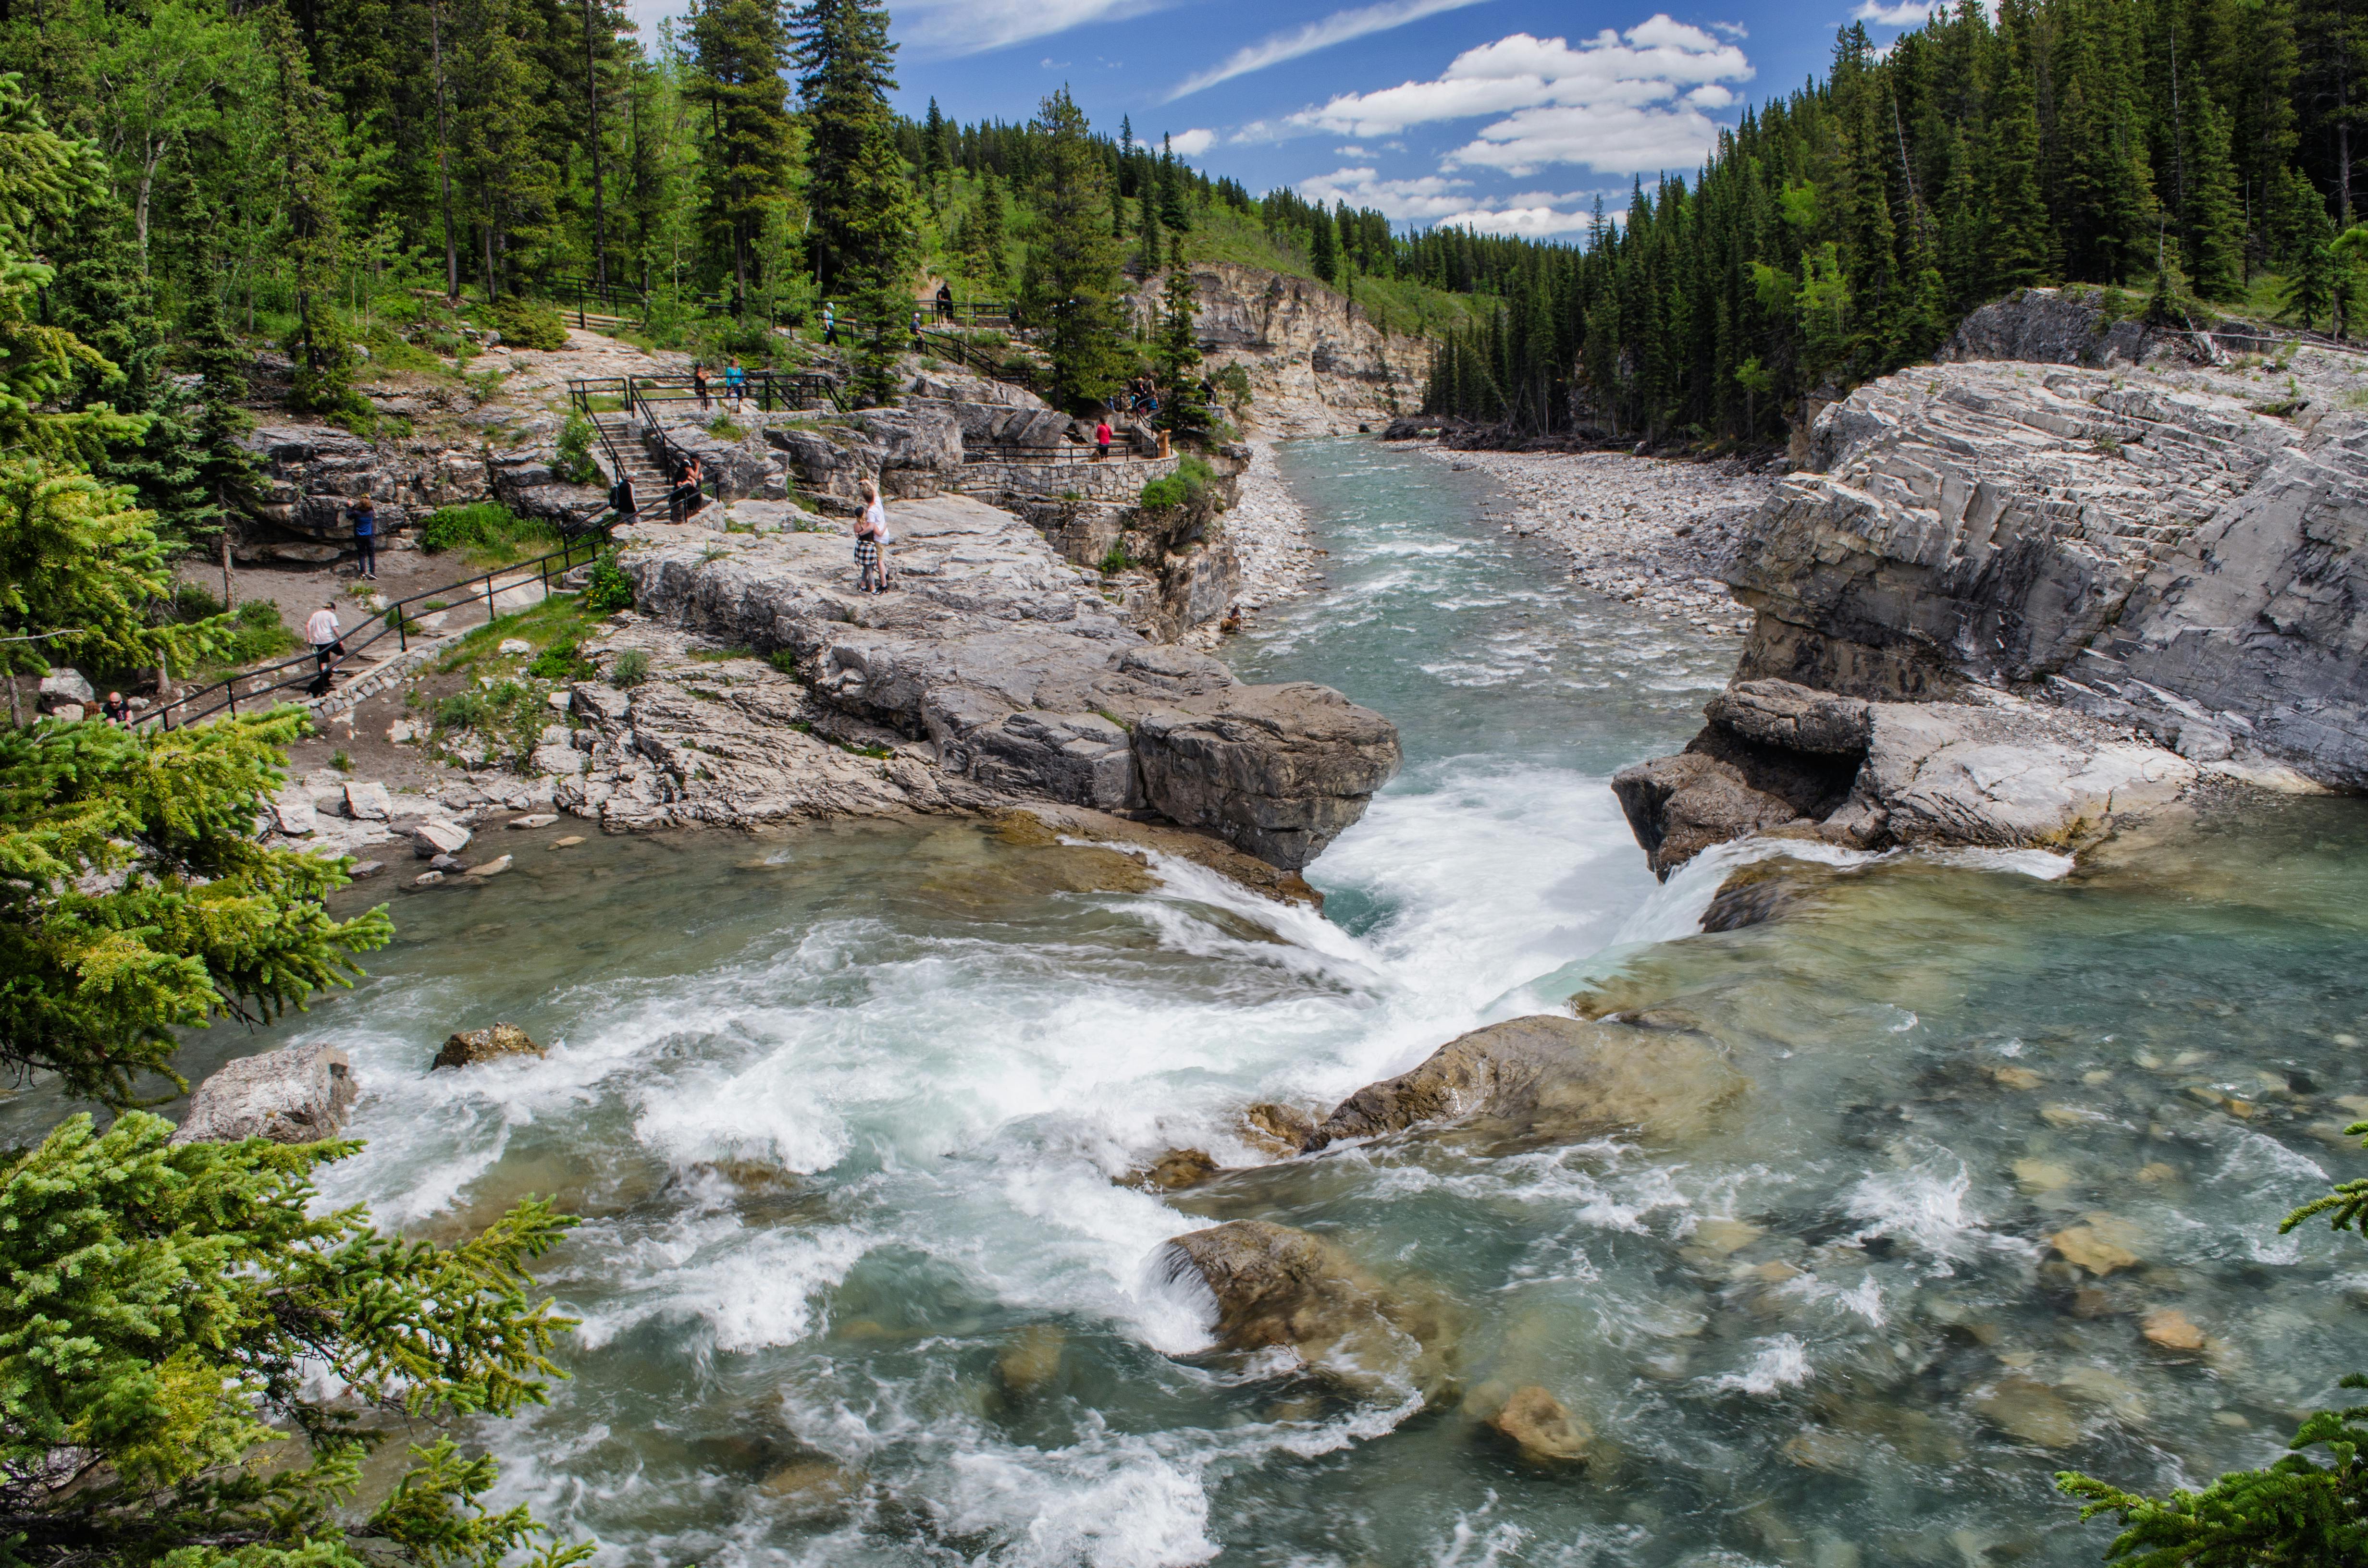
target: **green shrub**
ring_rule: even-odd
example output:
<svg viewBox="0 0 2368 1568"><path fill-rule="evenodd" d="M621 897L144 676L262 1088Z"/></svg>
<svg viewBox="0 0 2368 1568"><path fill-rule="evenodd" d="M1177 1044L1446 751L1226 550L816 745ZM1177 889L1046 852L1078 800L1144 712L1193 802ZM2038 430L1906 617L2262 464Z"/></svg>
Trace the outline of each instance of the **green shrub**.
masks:
<svg viewBox="0 0 2368 1568"><path fill-rule="evenodd" d="M572 640L555 642L541 651L528 667L528 673L539 678L555 681L571 682L588 677L593 672L591 665L580 653L579 645Z"/></svg>
<svg viewBox="0 0 2368 1568"><path fill-rule="evenodd" d="M1232 363L1218 370L1210 380L1218 391L1222 401L1237 414L1253 402L1252 389L1245 368L1240 363Z"/></svg>
<svg viewBox="0 0 2368 1568"><path fill-rule="evenodd" d="M708 426L712 434L725 440L737 441L745 438L747 432L727 416L718 415Z"/></svg>
<svg viewBox="0 0 2368 1568"><path fill-rule="evenodd" d="M796 653L787 647L773 651L767 661L780 673L795 677L801 675Z"/></svg>
<svg viewBox="0 0 2368 1568"><path fill-rule="evenodd" d="M1184 457L1174 474L1146 483L1140 494L1139 506L1153 508L1184 506L1199 498L1215 478L1213 471L1205 460L1196 456Z"/></svg>
<svg viewBox="0 0 2368 1568"><path fill-rule="evenodd" d="M643 684L647 676L649 662L647 653L643 650L632 649L620 653L615 660L609 678L610 685L620 689L628 689Z"/></svg>
<svg viewBox="0 0 2368 1568"><path fill-rule="evenodd" d="M1113 544L1099 563L1099 570L1105 574L1114 574L1129 568L1133 562L1122 540Z"/></svg>
<svg viewBox="0 0 2368 1568"><path fill-rule="evenodd" d="M554 310L511 295L498 300L490 312L504 344L511 347L548 351L564 347L568 340L565 324Z"/></svg>
<svg viewBox="0 0 2368 1568"><path fill-rule="evenodd" d="M591 565L583 599L586 610L597 615L604 615L631 608L633 602L632 582L618 563L616 548L603 551Z"/></svg>
<svg viewBox="0 0 2368 1568"><path fill-rule="evenodd" d="M598 434L592 422L579 412L571 412L556 444L555 475L566 483L584 484L597 483L604 477L592 455L591 446Z"/></svg>

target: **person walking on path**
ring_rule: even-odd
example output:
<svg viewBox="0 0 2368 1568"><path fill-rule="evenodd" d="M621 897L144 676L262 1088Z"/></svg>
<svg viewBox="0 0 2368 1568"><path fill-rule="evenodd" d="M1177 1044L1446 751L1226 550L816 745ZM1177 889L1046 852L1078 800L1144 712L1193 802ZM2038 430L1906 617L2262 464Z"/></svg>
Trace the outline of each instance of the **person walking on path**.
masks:
<svg viewBox="0 0 2368 1568"><path fill-rule="evenodd" d="M358 559L358 578L375 581L375 539L377 528L374 502L365 494L348 511Z"/></svg>
<svg viewBox="0 0 2368 1568"><path fill-rule="evenodd" d="M311 616L306 623L305 635L313 651L317 666L316 676L311 687L313 695L324 695L329 689L334 659L342 651L341 630L332 598Z"/></svg>
<svg viewBox="0 0 2368 1568"><path fill-rule="evenodd" d="M825 347L837 347L837 324L834 304L825 300L823 309L824 342Z"/></svg>
<svg viewBox="0 0 2368 1568"><path fill-rule="evenodd" d="M739 411L745 397L746 380L746 372L735 356L731 361L724 371L727 395L735 413Z"/></svg>
<svg viewBox="0 0 2368 1568"><path fill-rule="evenodd" d="M941 281L936 296L938 319L951 324L955 315L955 301L949 283Z"/></svg>
<svg viewBox="0 0 2368 1568"><path fill-rule="evenodd" d="M701 413L707 413L710 408L710 393L708 374L703 363L694 363L691 372L692 389Z"/></svg>
<svg viewBox="0 0 2368 1568"><path fill-rule="evenodd" d="M910 324L913 350L917 353L924 351L926 347L922 335L924 328L924 318L921 310L916 307L912 312Z"/></svg>
<svg viewBox="0 0 2368 1568"><path fill-rule="evenodd" d="M1106 414L1099 421L1095 430L1098 459L1105 459L1109 457L1113 437L1113 431Z"/></svg>

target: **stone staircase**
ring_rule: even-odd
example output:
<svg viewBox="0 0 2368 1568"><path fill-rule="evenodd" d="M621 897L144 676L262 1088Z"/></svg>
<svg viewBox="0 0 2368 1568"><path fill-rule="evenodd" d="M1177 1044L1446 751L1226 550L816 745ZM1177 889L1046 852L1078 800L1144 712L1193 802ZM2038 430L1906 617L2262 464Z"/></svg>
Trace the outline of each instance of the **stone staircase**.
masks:
<svg viewBox="0 0 2368 1568"><path fill-rule="evenodd" d="M662 517L670 478L649 455L637 420L629 414L620 412L595 414L594 420L619 457L624 470L621 475L632 483L637 517Z"/></svg>

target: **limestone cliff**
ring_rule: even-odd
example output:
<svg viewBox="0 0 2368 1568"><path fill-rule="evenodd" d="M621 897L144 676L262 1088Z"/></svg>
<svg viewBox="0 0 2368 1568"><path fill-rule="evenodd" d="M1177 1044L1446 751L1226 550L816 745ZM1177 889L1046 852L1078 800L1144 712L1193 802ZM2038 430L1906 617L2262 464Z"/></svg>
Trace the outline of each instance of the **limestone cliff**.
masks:
<svg viewBox="0 0 2368 1568"><path fill-rule="evenodd" d="M1863 847L1906 843L2078 844L2122 812L2162 801L2206 768L2253 781L2368 786L2368 419L2355 407L2368 358L2324 345L2273 342L2257 329L2161 332L2112 317L2096 297L2035 290L1973 314L1939 363L1881 378L1821 411L1804 445L1809 469L1785 481L1741 530L1726 579L1757 617L1733 687L1686 754L1626 769L1615 786L1657 871L1725 837L1779 829ZM1770 711L1797 719L1839 699L1861 738L1842 750L1790 740Z"/></svg>
<svg viewBox="0 0 2368 1568"><path fill-rule="evenodd" d="M1195 264L1199 337L1210 373L1238 363L1247 374L1255 398L1244 416L1253 433L1280 437L1343 434L1367 425L1377 428L1399 413L1418 405L1429 349L1424 339L1383 332L1349 296L1326 285L1261 268L1226 262ZM1130 306L1146 320L1157 305L1153 290L1133 295Z"/></svg>

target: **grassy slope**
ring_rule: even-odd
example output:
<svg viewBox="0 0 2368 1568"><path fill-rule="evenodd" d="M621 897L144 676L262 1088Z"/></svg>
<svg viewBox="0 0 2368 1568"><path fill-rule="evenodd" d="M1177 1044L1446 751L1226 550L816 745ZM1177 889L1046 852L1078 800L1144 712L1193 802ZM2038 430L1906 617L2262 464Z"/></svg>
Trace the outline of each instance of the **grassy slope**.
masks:
<svg viewBox="0 0 2368 1568"><path fill-rule="evenodd" d="M1449 293L1412 280L1357 277L1345 290L1376 324L1389 331L1417 335L1435 334L1464 324L1494 307L1493 299ZM1315 276L1304 252L1267 233L1258 218L1219 203L1200 209L1185 243L1195 261L1235 263L1314 281ZM958 172L934 205L935 221L923 225L925 265L933 275L951 276L950 244L960 220L977 199L977 183ZM965 298L1008 297L1018 279L1034 219L1022 192L1008 190L1009 244L1007 276L1000 290L984 281L956 278L957 292Z"/></svg>

